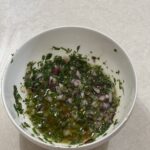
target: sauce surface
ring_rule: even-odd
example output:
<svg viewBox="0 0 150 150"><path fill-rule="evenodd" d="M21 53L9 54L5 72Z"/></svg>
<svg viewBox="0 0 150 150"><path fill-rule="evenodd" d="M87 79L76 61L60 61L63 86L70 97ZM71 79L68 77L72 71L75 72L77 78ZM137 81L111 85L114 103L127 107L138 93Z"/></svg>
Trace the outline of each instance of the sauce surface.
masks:
<svg viewBox="0 0 150 150"><path fill-rule="evenodd" d="M53 47L53 50L64 50L68 56L63 57L58 55L54 56L50 53L42 56L41 60L37 62L29 62L27 65L26 73L24 77L24 86L27 92L27 95L24 101L26 105L26 109L24 113L26 113L34 126L33 131L37 134L41 133L45 140L49 142L53 142L73 144L86 143L94 141L99 135L103 135L110 126L114 121L113 119L120 101L119 97L117 97L115 87L115 83L111 80L109 76L104 73L103 68L99 65L89 63L87 58L78 52L81 46L78 46L76 51L72 51L71 49L67 49L62 47ZM14 97L21 97L15 94L16 88L15 86Z"/></svg>

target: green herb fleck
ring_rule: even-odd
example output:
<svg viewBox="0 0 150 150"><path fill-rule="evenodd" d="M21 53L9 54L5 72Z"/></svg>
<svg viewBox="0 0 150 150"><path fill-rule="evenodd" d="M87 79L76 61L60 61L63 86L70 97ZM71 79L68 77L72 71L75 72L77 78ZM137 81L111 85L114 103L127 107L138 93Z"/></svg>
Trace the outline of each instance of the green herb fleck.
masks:
<svg viewBox="0 0 150 150"><path fill-rule="evenodd" d="M44 140L40 137L38 137L38 139L44 142Z"/></svg>
<svg viewBox="0 0 150 150"><path fill-rule="evenodd" d="M69 48L59 47L53 46L52 49L55 50L63 50L67 53L69 53L73 50Z"/></svg>
<svg viewBox="0 0 150 150"><path fill-rule="evenodd" d="M15 102L14 107L19 117L19 114L22 114L23 112L22 105L20 101L22 100L22 99L19 93L18 92L17 88L14 84L14 91L13 95L14 93Z"/></svg>
<svg viewBox="0 0 150 150"><path fill-rule="evenodd" d="M11 63L13 63L14 60L13 59L14 53L11 54L12 58L10 62Z"/></svg>
<svg viewBox="0 0 150 150"><path fill-rule="evenodd" d="M107 135L107 133L104 133L103 136Z"/></svg>
<svg viewBox="0 0 150 150"><path fill-rule="evenodd" d="M103 65L106 65L106 61L105 62L104 60Z"/></svg>
<svg viewBox="0 0 150 150"><path fill-rule="evenodd" d="M77 48L77 53L79 51L80 47L80 45L78 45Z"/></svg>
<svg viewBox="0 0 150 150"><path fill-rule="evenodd" d="M35 128L34 126L32 129L32 130L36 135L40 135L39 134Z"/></svg>
<svg viewBox="0 0 150 150"><path fill-rule="evenodd" d="M96 61L96 57L94 56L91 57L92 59L94 63Z"/></svg>
<svg viewBox="0 0 150 150"><path fill-rule="evenodd" d="M10 63L13 63L13 58L12 58Z"/></svg>
<svg viewBox="0 0 150 150"><path fill-rule="evenodd" d="M22 125L21 126L24 128L29 128L30 126L28 123L24 122L20 124Z"/></svg>
<svg viewBox="0 0 150 150"><path fill-rule="evenodd" d="M118 120L117 118L114 122L114 125L118 124Z"/></svg>
<svg viewBox="0 0 150 150"><path fill-rule="evenodd" d="M120 75L118 74L120 74L120 70L119 70L115 72L117 73L116 74Z"/></svg>
<svg viewBox="0 0 150 150"><path fill-rule="evenodd" d="M117 52L117 49L114 49L114 52Z"/></svg>
<svg viewBox="0 0 150 150"><path fill-rule="evenodd" d="M114 79L114 83L116 86L116 78L112 78Z"/></svg>
<svg viewBox="0 0 150 150"><path fill-rule="evenodd" d="M51 52L50 54L49 52L46 56L46 60L51 58L52 56Z"/></svg>
<svg viewBox="0 0 150 150"><path fill-rule="evenodd" d="M35 137L35 135L33 134L30 135L33 137Z"/></svg>
<svg viewBox="0 0 150 150"><path fill-rule="evenodd" d="M52 49L56 50L60 50L60 48L55 46L53 46Z"/></svg>
<svg viewBox="0 0 150 150"><path fill-rule="evenodd" d="M61 47L59 48L63 50L67 53L70 53L72 50L73 49Z"/></svg>
<svg viewBox="0 0 150 150"><path fill-rule="evenodd" d="M43 55L42 58L42 60L45 60L45 55Z"/></svg>
<svg viewBox="0 0 150 150"><path fill-rule="evenodd" d="M123 91L124 94L123 82L119 79L117 80L119 84L119 89Z"/></svg>

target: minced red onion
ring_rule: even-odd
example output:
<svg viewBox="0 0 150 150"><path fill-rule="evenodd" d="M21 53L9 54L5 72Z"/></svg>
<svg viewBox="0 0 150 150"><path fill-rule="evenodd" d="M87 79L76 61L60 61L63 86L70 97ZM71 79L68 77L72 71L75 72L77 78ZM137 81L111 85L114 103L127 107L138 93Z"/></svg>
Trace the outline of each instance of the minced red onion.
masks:
<svg viewBox="0 0 150 150"><path fill-rule="evenodd" d="M106 110L110 107L110 104L108 103L103 103L102 106L103 109Z"/></svg>
<svg viewBox="0 0 150 150"><path fill-rule="evenodd" d="M81 81L77 79L73 79L71 82L75 85L74 86L78 87L77 86L81 85Z"/></svg>
<svg viewBox="0 0 150 150"><path fill-rule="evenodd" d="M60 67L56 66L52 69L52 73L55 75L58 75L59 74L61 70Z"/></svg>
<svg viewBox="0 0 150 150"><path fill-rule="evenodd" d="M56 79L50 76L49 79L49 87L50 89L54 89L56 85Z"/></svg>

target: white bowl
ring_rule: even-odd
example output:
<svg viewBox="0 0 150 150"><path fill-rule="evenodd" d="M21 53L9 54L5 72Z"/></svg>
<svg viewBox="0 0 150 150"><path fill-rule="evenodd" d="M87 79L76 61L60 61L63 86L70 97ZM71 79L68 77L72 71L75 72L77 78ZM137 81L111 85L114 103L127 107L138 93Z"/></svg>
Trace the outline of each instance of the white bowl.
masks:
<svg viewBox="0 0 150 150"><path fill-rule="evenodd" d="M61 28L56 28L45 32L38 35L30 40L17 50L13 58L14 60L12 64L9 62L5 69L5 72L2 81L2 94L4 105L9 116L11 120L16 127L26 138L35 143L45 148L51 149L55 149L59 148L68 149L68 147L74 149L88 149L96 147L103 143L112 137L123 125L127 120L133 108L135 102L136 92L136 79L134 70L127 54L113 41L109 38L98 32L90 29L79 27L59 27ZM31 137L31 130L25 130L20 127L20 124L24 118L22 117L18 117L13 105L15 101L13 94L13 85L17 85L19 88L20 82L24 82L22 78L24 76L27 63L33 60L39 60L43 54L46 54L51 51L51 46L63 46L63 47L76 49L77 45L81 45L81 52L89 56L92 49L93 55L100 56L101 63L106 60L106 64L103 69L109 74L111 74L120 79L125 81L124 85L124 94L118 90L119 94L122 96L120 104L118 108L116 116L114 117L118 119L118 124L114 126L112 125L107 132L107 135L98 137L94 142L81 145L75 145L70 147L64 144L55 144L45 143L35 137ZM121 70L119 75L115 73L117 70ZM110 72L112 68L115 72ZM117 49L117 52L114 52L114 49ZM109 66L108 70L106 66Z"/></svg>

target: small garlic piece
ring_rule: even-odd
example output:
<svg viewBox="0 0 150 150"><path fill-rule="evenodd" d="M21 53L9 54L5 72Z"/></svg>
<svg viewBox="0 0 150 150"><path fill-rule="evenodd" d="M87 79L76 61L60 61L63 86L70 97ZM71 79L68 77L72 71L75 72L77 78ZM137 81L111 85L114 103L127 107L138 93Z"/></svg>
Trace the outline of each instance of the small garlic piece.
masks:
<svg viewBox="0 0 150 150"><path fill-rule="evenodd" d="M76 75L80 80L81 76L81 75L79 71L77 69L76 74Z"/></svg>
<svg viewBox="0 0 150 150"><path fill-rule="evenodd" d="M73 79L71 82L73 83L76 88L78 86L81 85L81 81L77 79Z"/></svg>

